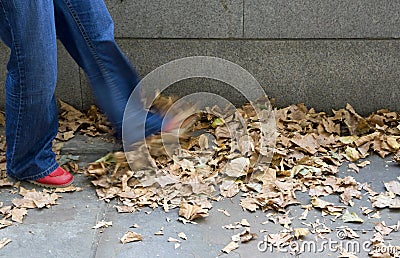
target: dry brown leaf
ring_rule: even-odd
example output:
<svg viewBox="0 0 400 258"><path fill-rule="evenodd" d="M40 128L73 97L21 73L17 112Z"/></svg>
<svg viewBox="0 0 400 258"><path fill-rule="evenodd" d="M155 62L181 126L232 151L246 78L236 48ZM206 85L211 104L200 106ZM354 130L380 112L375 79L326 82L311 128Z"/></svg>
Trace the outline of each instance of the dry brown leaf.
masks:
<svg viewBox="0 0 400 258"><path fill-rule="evenodd" d="M400 195L400 182L398 181L392 181L384 183L385 187L387 190L388 191L394 193L398 195Z"/></svg>
<svg viewBox="0 0 400 258"><path fill-rule="evenodd" d="M290 141L297 145L303 150L313 155L317 152L320 147L320 146L314 134L308 134L304 136L300 135L301 134L296 134Z"/></svg>
<svg viewBox="0 0 400 258"><path fill-rule="evenodd" d="M232 240L229 244L224 247L221 251L228 254L233 250L237 249L239 246L239 244L237 242L233 241Z"/></svg>
<svg viewBox="0 0 400 258"><path fill-rule="evenodd" d="M80 187L76 187L72 185L69 186L61 188L57 188L53 191L57 193L73 192L78 192L84 190Z"/></svg>
<svg viewBox="0 0 400 258"><path fill-rule="evenodd" d="M366 167L366 166L371 164L372 163L368 160L367 160L365 161L364 161L360 163L357 164L358 167L362 168Z"/></svg>
<svg viewBox="0 0 400 258"><path fill-rule="evenodd" d="M359 238L359 236L353 229L347 227L340 229L343 230L344 234L343 234L346 238L350 239Z"/></svg>
<svg viewBox="0 0 400 258"><path fill-rule="evenodd" d="M13 208L11 211L12 220L19 223L23 223L23 218L26 214L27 216L27 209L25 208Z"/></svg>
<svg viewBox="0 0 400 258"><path fill-rule="evenodd" d="M245 198L240 200L240 204L244 210L246 210L254 212L257 210L259 203L255 198L247 197Z"/></svg>
<svg viewBox="0 0 400 258"><path fill-rule="evenodd" d="M394 229L394 228L392 225L391 227L387 226L386 225L384 221L377 223L374 228L374 229L380 233L384 236L389 235Z"/></svg>
<svg viewBox="0 0 400 258"><path fill-rule="evenodd" d="M8 179L6 178L2 178L4 179L0 179L0 187L4 187L13 186L13 183L8 181Z"/></svg>
<svg viewBox="0 0 400 258"><path fill-rule="evenodd" d="M246 220L248 219L241 219L240 224L241 225L245 227L250 227L250 223Z"/></svg>
<svg viewBox="0 0 400 258"><path fill-rule="evenodd" d="M186 240L187 240L187 237L185 233L184 232L180 232L179 234L178 232L178 235L181 239Z"/></svg>
<svg viewBox="0 0 400 258"><path fill-rule="evenodd" d="M296 239L298 239L304 236L307 236L309 233L310 232L308 228L294 228L294 234Z"/></svg>
<svg viewBox="0 0 400 258"><path fill-rule="evenodd" d="M216 210L224 214L225 216L230 217L231 216L229 212L227 210L223 209L218 209Z"/></svg>
<svg viewBox="0 0 400 258"><path fill-rule="evenodd" d="M190 204L185 201L181 201L180 206L179 212L179 216L181 216L190 221L194 220L198 218L203 218L208 216L208 210L206 209L204 209L197 205Z"/></svg>
<svg viewBox="0 0 400 258"><path fill-rule="evenodd" d="M134 213L136 210L136 208L132 206L115 206L115 209L116 207L118 213Z"/></svg>
<svg viewBox="0 0 400 258"><path fill-rule="evenodd" d="M379 208L383 208L387 207L396 209L400 208L400 198L396 198L388 193L388 192L384 193L380 193L379 195L369 197L372 203L373 207Z"/></svg>
<svg viewBox="0 0 400 258"><path fill-rule="evenodd" d="M246 175L250 164L250 162L248 158L241 157L232 160L227 164L223 170L224 172L227 176L237 178Z"/></svg>
<svg viewBox="0 0 400 258"><path fill-rule="evenodd" d="M264 237L264 241L271 244L275 247L283 247L289 245L290 243L293 239L293 235L289 234L291 233L283 232L285 233L269 234Z"/></svg>
<svg viewBox="0 0 400 258"><path fill-rule="evenodd" d="M246 228L244 231L239 234L239 239L241 243L246 243L257 238L257 234L253 233L251 233L249 228Z"/></svg>
<svg viewBox="0 0 400 258"><path fill-rule="evenodd" d="M179 243L182 242L178 239L171 237L169 237L167 241L170 242Z"/></svg>
<svg viewBox="0 0 400 258"><path fill-rule="evenodd" d="M13 222L3 219L1 219L0 222L0 229L7 227L13 224L11 223Z"/></svg>
<svg viewBox="0 0 400 258"><path fill-rule="evenodd" d="M348 167L350 168L348 169L351 169L358 173L359 171L359 167L355 164L354 163L350 163Z"/></svg>
<svg viewBox="0 0 400 258"><path fill-rule="evenodd" d="M360 153L358 152L356 148L348 147L345 150L345 156L349 161L354 162L360 159L361 157Z"/></svg>
<svg viewBox="0 0 400 258"><path fill-rule="evenodd" d="M7 238L2 238L4 239L0 240L0 249L1 249L9 243L11 242L11 239Z"/></svg>
<svg viewBox="0 0 400 258"><path fill-rule="evenodd" d="M142 239L143 239L141 234L131 231L127 231L124 235L120 240L122 243L123 244L131 242L142 241Z"/></svg>
<svg viewBox="0 0 400 258"><path fill-rule="evenodd" d="M98 222L97 223L96 225L92 227L92 229L107 228L113 224L112 221L107 221L109 222L102 220Z"/></svg>

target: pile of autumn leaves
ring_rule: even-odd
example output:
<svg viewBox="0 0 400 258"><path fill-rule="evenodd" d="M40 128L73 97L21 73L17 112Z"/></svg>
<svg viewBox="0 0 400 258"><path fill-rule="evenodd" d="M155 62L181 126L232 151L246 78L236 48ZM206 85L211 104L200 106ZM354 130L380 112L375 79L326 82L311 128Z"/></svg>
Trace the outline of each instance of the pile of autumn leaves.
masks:
<svg viewBox="0 0 400 258"><path fill-rule="evenodd" d="M271 210L283 213L276 221L286 227L287 231L276 234L265 235L265 241L281 247L309 233L308 228L291 229L287 210L288 206L301 204L296 198L295 191L308 192L311 197L311 203L301 205L304 211L299 219L306 219L308 212L313 208L320 210L325 215L329 215L336 219L340 217L346 222L363 222L356 214L348 212L343 205L350 206L354 205L353 198L361 199L366 191L372 204L371 208L363 207L362 211L363 215L379 216L379 212L373 208L400 208L400 181L385 182L386 192L377 193L366 183L360 183L350 176L343 178L337 177L338 168L345 161L350 162L349 168L357 172L359 168L367 166L370 162L362 160L373 152L383 157L393 153L396 160L400 149L400 121L398 113L385 110L380 110L364 118L356 113L350 105L336 111L331 115L306 108L303 104L293 105L280 109L270 109L265 107L266 116L274 118L277 134L262 135L262 124L248 103L227 116L218 107L210 108L205 112L197 114L197 123L190 128L193 132L204 132L196 135L185 135L180 138L181 147L172 155L167 155L159 134L148 138L146 142L139 143L128 153L112 153L89 165L84 173L93 178L92 182L100 199L107 200L118 199L117 212L132 212L145 206L154 208L162 206L165 211L179 207L179 214L185 223L208 215L214 201L235 196L240 192L244 193L240 203L244 210L253 211L260 209L264 211ZM86 115L65 103L61 103L60 131L57 139L63 141L68 140L78 133L82 133L92 136L112 133L109 125L93 106ZM255 159L266 152L259 142L271 142L276 138L274 151L269 160L271 164L262 164L252 167ZM384 245L383 236L399 228L398 226L388 226L380 224L372 242L376 245ZM0 209L0 213L4 216L0 223L11 223L6 219L12 216L11 210L25 208L17 202L10 210ZM324 230L319 230L321 225L310 225L312 233L323 238L324 234L331 232L323 225ZM341 205L324 201L320 197L329 195L339 195ZM228 252L237 247L240 236L222 251ZM235 136L229 135L228 124L238 129ZM247 231L243 235L249 242L255 235ZM25 196L28 190L22 190L21 195ZM376 254L375 257L385 257L385 254Z"/></svg>

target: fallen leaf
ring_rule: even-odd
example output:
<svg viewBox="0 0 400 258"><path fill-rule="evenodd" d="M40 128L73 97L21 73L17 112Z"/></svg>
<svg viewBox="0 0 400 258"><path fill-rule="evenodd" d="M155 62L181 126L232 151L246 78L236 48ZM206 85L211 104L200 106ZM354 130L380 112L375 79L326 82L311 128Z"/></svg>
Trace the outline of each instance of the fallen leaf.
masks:
<svg viewBox="0 0 400 258"><path fill-rule="evenodd" d="M115 206L115 209L116 207L118 213L134 213L136 210L136 208L132 206Z"/></svg>
<svg viewBox="0 0 400 258"><path fill-rule="evenodd" d="M13 208L11 211L12 220L19 223L23 223L23 221L22 221L24 216L27 215L27 209L25 208Z"/></svg>
<svg viewBox="0 0 400 258"><path fill-rule="evenodd" d="M347 210L346 210L342 217L343 222L349 222L362 223L365 221L362 218L358 217L358 215L354 212L351 213Z"/></svg>
<svg viewBox="0 0 400 258"><path fill-rule="evenodd" d="M362 168L366 167L366 166L371 164L372 163L368 160L367 160L365 161L364 161L360 163L357 164L358 167Z"/></svg>
<svg viewBox="0 0 400 258"><path fill-rule="evenodd" d="M190 204L185 201L181 201L179 212L179 216L181 216L188 220L194 220L198 218L203 218L208 216L208 210L204 209L197 205Z"/></svg>
<svg viewBox="0 0 400 258"><path fill-rule="evenodd" d="M257 234L253 233L251 233L249 228L246 228L244 231L239 234L239 239L241 243L246 243L252 240L257 238Z"/></svg>
<svg viewBox="0 0 400 258"><path fill-rule="evenodd" d="M290 233L284 232L285 233L269 234L264 237L264 241L271 244L275 247L283 247L289 245L293 238L293 237Z"/></svg>
<svg viewBox="0 0 400 258"><path fill-rule="evenodd" d="M354 162L360 159L361 157L360 153L357 150L357 149L351 147L347 147L345 150L345 156L349 161Z"/></svg>
<svg viewBox="0 0 400 258"><path fill-rule="evenodd" d="M125 234L120 240L123 244L131 242L142 241L142 235L138 233L131 231L126 232Z"/></svg>
<svg viewBox="0 0 400 258"><path fill-rule="evenodd" d="M13 224L11 223L13 222L3 219L1 219L0 222L0 229L7 227Z"/></svg>
<svg viewBox="0 0 400 258"><path fill-rule="evenodd" d="M310 232L308 228L294 228L294 234L296 239L298 239L304 236L307 236L309 233Z"/></svg>
<svg viewBox="0 0 400 258"><path fill-rule="evenodd" d="M168 242L173 242L178 243L182 242L180 240L172 237L169 237L168 240Z"/></svg>
<svg viewBox="0 0 400 258"><path fill-rule="evenodd" d="M386 226L385 222L383 221L378 223L377 223L374 228L374 229L380 233L385 236L390 234L394 229L393 227Z"/></svg>
<svg viewBox="0 0 400 258"><path fill-rule="evenodd" d="M241 157L232 160L226 165L223 171L227 176L236 178L247 174L248 168L250 164L250 162L248 158Z"/></svg>
<svg viewBox="0 0 400 258"><path fill-rule="evenodd" d="M224 247L221 251L228 254L233 250L237 249L239 246L239 244L237 242L233 241L232 240L229 244Z"/></svg>
<svg viewBox="0 0 400 258"><path fill-rule="evenodd" d="M100 221L96 224L96 225L92 227L92 229L105 228L109 228L107 227L112 226L112 221L107 222L107 221L102 220Z"/></svg>
<svg viewBox="0 0 400 258"><path fill-rule="evenodd" d="M387 191L395 193L395 194L400 195L400 182L398 181L392 181L384 183L385 187L387 190Z"/></svg>
<svg viewBox="0 0 400 258"><path fill-rule="evenodd" d="M13 186L13 183L8 181L8 179L6 178L2 178L4 179L0 179L0 187L4 187Z"/></svg>
<svg viewBox="0 0 400 258"><path fill-rule="evenodd" d="M257 210L259 203L255 198L247 197L245 198L240 200L240 204L244 210L252 211L253 212Z"/></svg>
<svg viewBox="0 0 400 258"><path fill-rule="evenodd" d="M240 221L240 225L244 226L245 227L250 227L250 223L246 220L248 219L243 219Z"/></svg>
<svg viewBox="0 0 400 258"><path fill-rule="evenodd" d="M58 193L73 192L78 192L83 190L82 188L73 186L74 185L72 185L65 187L61 188L57 188L53 191Z"/></svg>
<svg viewBox="0 0 400 258"><path fill-rule="evenodd" d="M351 169L358 173L359 171L359 167L355 164L354 163L350 163L348 167L350 168L348 169Z"/></svg>
<svg viewBox="0 0 400 258"><path fill-rule="evenodd" d="M181 239L186 240L187 240L187 237L185 233L184 232L180 232L178 235Z"/></svg>
<svg viewBox="0 0 400 258"><path fill-rule="evenodd" d="M1 249L9 243L11 242L11 239L7 238L3 238L0 242L0 249Z"/></svg>
<svg viewBox="0 0 400 258"><path fill-rule="evenodd" d="M226 210L222 209L218 209L216 210L224 214L225 216L230 217L231 216L229 212Z"/></svg>

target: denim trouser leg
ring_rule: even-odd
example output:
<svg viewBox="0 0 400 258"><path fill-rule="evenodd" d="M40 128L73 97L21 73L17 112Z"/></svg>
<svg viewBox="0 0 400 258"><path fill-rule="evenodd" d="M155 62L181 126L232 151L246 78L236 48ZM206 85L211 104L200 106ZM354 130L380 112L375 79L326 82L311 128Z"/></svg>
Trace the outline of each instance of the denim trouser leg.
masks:
<svg viewBox="0 0 400 258"><path fill-rule="evenodd" d="M57 132L57 112L54 94L57 72L56 53L56 36L54 23L53 6L53 0L28 1L24 0L0 0L0 38L10 48L11 52L7 67L6 88L6 102L5 106L6 120L6 134L7 148L6 152L7 166L7 172L11 176L21 180L34 180L46 176L58 167L54 154L51 149L53 139Z"/></svg>
<svg viewBox="0 0 400 258"><path fill-rule="evenodd" d="M98 104L108 117L115 127L117 135L121 137L123 114L127 103L131 93L140 80L138 75L120 49L116 43L114 37L114 23L103 1L104 0L54 0L57 33L59 38L76 62L82 67L86 74L93 91ZM133 102L136 121L131 121L132 141L141 140L134 137L138 134L139 126L137 126L139 118L146 119L146 135L160 131L162 119L156 115L150 114L146 117L146 113L141 104L140 99L134 99Z"/></svg>

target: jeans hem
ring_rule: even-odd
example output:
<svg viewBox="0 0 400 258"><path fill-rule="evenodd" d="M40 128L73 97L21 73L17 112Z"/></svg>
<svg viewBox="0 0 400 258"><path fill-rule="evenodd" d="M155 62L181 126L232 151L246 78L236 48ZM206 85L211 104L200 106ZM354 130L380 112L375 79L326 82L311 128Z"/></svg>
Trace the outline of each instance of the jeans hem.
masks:
<svg viewBox="0 0 400 258"><path fill-rule="evenodd" d="M57 163L54 164L49 167L49 168L44 171L39 173L39 174L34 175L21 178L14 177L12 173L8 172L8 175L16 179L21 181L36 180L40 179L44 177L45 177L50 174L54 171L59 167L59 164Z"/></svg>

